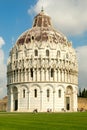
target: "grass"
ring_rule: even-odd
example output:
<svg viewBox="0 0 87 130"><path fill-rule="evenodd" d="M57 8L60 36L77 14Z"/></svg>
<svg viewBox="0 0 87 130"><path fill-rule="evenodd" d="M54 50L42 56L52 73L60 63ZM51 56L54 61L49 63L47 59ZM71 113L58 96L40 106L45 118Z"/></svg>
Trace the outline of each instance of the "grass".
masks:
<svg viewBox="0 0 87 130"><path fill-rule="evenodd" d="M1 112L0 115L0 130L87 130L87 112L70 113L35 113L37 114L31 113L11 113Z"/></svg>

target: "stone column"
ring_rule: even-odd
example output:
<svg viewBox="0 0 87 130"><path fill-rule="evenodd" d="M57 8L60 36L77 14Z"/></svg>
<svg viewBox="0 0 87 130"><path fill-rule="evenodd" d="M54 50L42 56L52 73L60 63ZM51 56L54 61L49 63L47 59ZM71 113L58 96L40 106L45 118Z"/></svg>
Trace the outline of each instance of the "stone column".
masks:
<svg viewBox="0 0 87 130"><path fill-rule="evenodd" d="M18 84L18 70L15 72L17 73L16 78L17 76L16 81Z"/></svg>
<svg viewBox="0 0 87 130"><path fill-rule="evenodd" d="M19 82L21 82L21 69L19 72Z"/></svg>
<svg viewBox="0 0 87 130"><path fill-rule="evenodd" d="M58 82L60 82L60 68L58 71Z"/></svg>
<svg viewBox="0 0 87 130"><path fill-rule="evenodd" d="M30 90L28 90L28 108L29 112L31 108L29 107L31 107L30 104L31 106L30 101L30 97L31 99L30 95L30 93L31 95Z"/></svg>
<svg viewBox="0 0 87 130"><path fill-rule="evenodd" d="M14 77L15 79L14 74L14 70L13 73L13 84L14 82Z"/></svg>
<svg viewBox="0 0 87 130"><path fill-rule="evenodd" d="M59 73L59 82L61 82L62 75L61 70L60 68Z"/></svg>
<svg viewBox="0 0 87 130"><path fill-rule="evenodd" d="M35 68L33 70L33 81L37 81L36 80Z"/></svg>
<svg viewBox="0 0 87 130"><path fill-rule="evenodd" d="M37 69L37 80L38 82L39 78L38 72L39 74L38 69L37 67Z"/></svg>
<svg viewBox="0 0 87 130"><path fill-rule="evenodd" d="M63 70L63 82L65 82L65 70Z"/></svg>
<svg viewBox="0 0 87 130"><path fill-rule="evenodd" d="M70 83L72 83L72 73L71 71L71 76Z"/></svg>
<svg viewBox="0 0 87 130"><path fill-rule="evenodd" d="M46 76L45 81L48 81L48 70L49 69L45 68L45 78Z"/></svg>
<svg viewBox="0 0 87 130"><path fill-rule="evenodd" d="M45 67L44 72L44 81L46 81L46 71L47 71Z"/></svg>
<svg viewBox="0 0 87 130"><path fill-rule="evenodd" d="M24 78L25 76L25 82L27 82L27 69L25 68L24 76L25 74Z"/></svg>
<svg viewBox="0 0 87 130"><path fill-rule="evenodd" d="M23 70L21 68L21 82L23 82Z"/></svg>
<svg viewBox="0 0 87 130"><path fill-rule="evenodd" d="M28 89L27 96L27 109L29 112L29 91Z"/></svg>
<svg viewBox="0 0 87 130"><path fill-rule="evenodd" d="M49 81L51 81L51 68L49 68Z"/></svg>
<svg viewBox="0 0 87 130"><path fill-rule="evenodd" d="M40 74L40 81L42 81L42 69L41 67Z"/></svg>
<svg viewBox="0 0 87 130"><path fill-rule="evenodd" d="M55 112L55 90L53 90L53 112Z"/></svg>
<svg viewBox="0 0 87 130"><path fill-rule="evenodd" d="M66 92L64 90L64 109L66 112Z"/></svg>
<svg viewBox="0 0 87 130"><path fill-rule="evenodd" d="M35 76L36 80L37 82L37 67L35 71L35 74L36 78Z"/></svg>
<svg viewBox="0 0 87 130"><path fill-rule="evenodd" d="M49 78L48 73L48 68L46 68L46 80L47 82Z"/></svg>
<svg viewBox="0 0 87 130"><path fill-rule="evenodd" d="M40 68L38 68L38 73L37 78L38 76L38 81L40 81Z"/></svg>
<svg viewBox="0 0 87 130"><path fill-rule="evenodd" d="M20 90L18 88L18 110L16 111L20 111L20 99L21 101L20 96Z"/></svg>
<svg viewBox="0 0 87 130"><path fill-rule="evenodd" d="M29 80L29 69L27 69L26 71L27 79L27 83Z"/></svg>
<svg viewBox="0 0 87 130"><path fill-rule="evenodd" d="M42 81L44 81L44 75L45 77L44 73L45 74L44 70L45 71L43 67L42 69Z"/></svg>
<svg viewBox="0 0 87 130"><path fill-rule="evenodd" d="M66 76L66 71L65 69L65 73L64 77L65 81L63 82L66 82L66 78L67 74Z"/></svg>
<svg viewBox="0 0 87 130"><path fill-rule="evenodd" d="M20 82L19 78L21 77L19 77L20 73L18 68L18 82Z"/></svg>
<svg viewBox="0 0 87 130"><path fill-rule="evenodd" d="M30 67L29 69L29 74L28 72L29 78L29 83L31 81L30 72Z"/></svg>
<svg viewBox="0 0 87 130"><path fill-rule="evenodd" d="M55 80L57 83L57 78L58 74L57 67L55 70Z"/></svg>
<svg viewBox="0 0 87 130"><path fill-rule="evenodd" d="M64 70L62 70L62 82L64 82Z"/></svg>
<svg viewBox="0 0 87 130"><path fill-rule="evenodd" d="M10 83L12 83L12 72L10 72Z"/></svg>
<svg viewBox="0 0 87 130"><path fill-rule="evenodd" d="M14 108L13 103L14 105L13 95L12 88L11 90L11 94L10 98L11 102L10 100L11 105L10 103L11 107L10 109L12 113L14 110Z"/></svg>
<svg viewBox="0 0 87 130"><path fill-rule="evenodd" d="M61 82L63 82L63 70L61 70Z"/></svg>
<svg viewBox="0 0 87 130"><path fill-rule="evenodd" d="M27 70L23 69L23 82L25 82L25 71Z"/></svg>
<svg viewBox="0 0 87 130"><path fill-rule="evenodd" d="M42 99L43 96L42 95L43 91L41 89L40 94L40 112L42 112L43 106L43 97Z"/></svg>
<svg viewBox="0 0 87 130"><path fill-rule="evenodd" d="M12 78L11 83L13 83L13 70L11 73Z"/></svg>
<svg viewBox="0 0 87 130"><path fill-rule="evenodd" d="M15 70L15 81L17 84L17 70Z"/></svg>
<svg viewBox="0 0 87 130"><path fill-rule="evenodd" d="M58 76L59 71L57 67L57 83L59 80L59 74Z"/></svg>

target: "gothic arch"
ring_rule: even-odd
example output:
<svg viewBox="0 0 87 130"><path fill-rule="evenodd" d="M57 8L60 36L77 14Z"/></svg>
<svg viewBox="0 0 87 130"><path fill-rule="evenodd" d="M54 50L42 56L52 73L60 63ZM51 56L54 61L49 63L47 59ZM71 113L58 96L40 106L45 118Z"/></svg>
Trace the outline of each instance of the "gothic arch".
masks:
<svg viewBox="0 0 87 130"><path fill-rule="evenodd" d="M23 98L27 97L27 94L29 90L27 85L21 85L20 88L20 97Z"/></svg>
<svg viewBox="0 0 87 130"><path fill-rule="evenodd" d="M41 92L41 86L38 84L34 84L30 86L30 90L32 87L38 87L40 90Z"/></svg>
<svg viewBox="0 0 87 130"><path fill-rule="evenodd" d="M65 86L61 85L58 85L57 88L63 88L65 91Z"/></svg>
<svg viewBox="0 0 87 130"><path fill-rule="evenodd" d="M27 85L21 85L20 87L20 91L22 89L26 89L28 92L29 90Z"/></svg>
<svg viewBox="0 0 87 130"><path fill-rule="evenodd" d="M61 85L59 85L56 87L56 91L61 90L62 90L63 93L65 93L65 86Z"/></svg>
<svg viewBox="0 0 87 130"><path fill-rule="evenodd" d="M28 90L28 86L24 84L25 85L21 85L21 87L26 87Z"/></svg>
<svg viewBox="0 0 87 130"><path fill-rule="evenodd" d="M73 87L71 86L67 86L66 89L66 94L72 94L73 92Z"/></svg>
<svg viewBox="0 0 87 130"><path fill-rule="evenodd" d="M34 95L35 90L36 88L37 94L37 95L40 94L41 90L41 86L37 84L32 84L34 85L30 86L29 91L31 96L32 95L34 98L33 94Z"/></svg>
<svg viewBox="0 0 87 130"><path fill-rule="evenodd" d="M50 84L45 84L44 87L47 87L48 86L52 88L53 90L54 88L54 86Z"/></svg>
<svg viewBox="0 0 87 130"><path fill-rule="evenodd" d="M73 109L73 87L70 85L66 87L65 98L66 110L68 111L72 111Z"/></svg>
<svg viewBox="0 0 87 130"><path fill-rule="evenodd" d="M15 85L12 89L13 97L13 107L14 111L17 111L18 109L18 89Z"/></svg>

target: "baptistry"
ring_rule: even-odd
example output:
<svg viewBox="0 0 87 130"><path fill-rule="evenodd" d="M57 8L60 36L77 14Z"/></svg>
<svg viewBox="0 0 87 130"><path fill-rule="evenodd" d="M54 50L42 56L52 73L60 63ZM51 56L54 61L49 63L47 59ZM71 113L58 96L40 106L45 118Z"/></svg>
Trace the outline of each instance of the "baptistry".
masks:
<svg viewBox="0 0 87 130"><path fill-rule="evenodd" d="M51 18L43 11L45 10L41 10L41 12L36 16L35 16L32 28L22 33L18 38L16 42L10 51L7 66L7 83L8 105L8 109L7 111L11 112L15 111L22 112L31 112L35 111L42 112L58 112L67 111L65 112L71 111L69 112L77 111L78 104L77 103L78 80L78 65L75 51L73 47L72 48L72 43L68 41L66 37L61 33L60 32L55 30L51 22Z"/></svg>

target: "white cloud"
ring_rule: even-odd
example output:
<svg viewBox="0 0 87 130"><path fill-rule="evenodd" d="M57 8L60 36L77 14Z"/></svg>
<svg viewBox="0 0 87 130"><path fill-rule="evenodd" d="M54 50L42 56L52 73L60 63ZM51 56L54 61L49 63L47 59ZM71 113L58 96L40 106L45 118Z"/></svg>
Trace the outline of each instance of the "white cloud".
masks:
<svg viewBox="0 0 87 130"><path fill-rule="evenodd" d="M2 37L0 37L0 49L5 43Z"/></svg>
<svg viewBox="0 0 87 130"><path fill-rule="evenodd" d="M82 88L87 88L87 46L84 46L76 48L78 60L79 68L79 87Z"/></svg>
<svg viewBox="0 0 87 130"><path fill-rule="evenodd" d="M48 13L49 16L51 16L53 25L55 26L57 30L59 30L63 33L69 35L67 36L74 35L79 35L85 33L87 30L87 0L82 0L84 1L80 0L37 0L37 1L36 5L32 6L28 11L29 14L34 15L40 12L42 6L43 6L46 13ZM84 46L76 48L77 52L78 61L79 67L79 87L83 88L86 87L87 89L87 59L86 61L87 53L87 46Z"/></svg>
<svg viewBox="0 0 87 130"><path fill-rule="evenodd" d="M0 98L1 98L6 95L6 65L4 63L4 52L2 48L2 47L5 43L4 39L1 37L0 38Z"/></svg>
<svg viewBox="0 0 87 130"><path fill-rule="evenodd" d="M31 14L40 12L42 6L43 4L44 9L49 15L50 16L51 16L53 23L57 29L62 31L64 33L68 35L78 35L84 33L86 30L87 32L87 0L59 0L37 0L37 2L35 6L33 8L33 6L28 10L28 14L29 13Z"/></svg>

